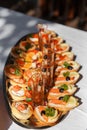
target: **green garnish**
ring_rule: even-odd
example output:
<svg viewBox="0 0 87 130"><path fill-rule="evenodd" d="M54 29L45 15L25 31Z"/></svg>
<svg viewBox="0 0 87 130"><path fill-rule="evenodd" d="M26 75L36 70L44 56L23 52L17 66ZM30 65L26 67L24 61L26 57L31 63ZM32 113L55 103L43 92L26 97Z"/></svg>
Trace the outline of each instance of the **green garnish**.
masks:
<svg viewBox="0 0 87 130"><path fill-rule="evenodd" d="M64 72L63 75L64 77L68 77L70 74L70 72L68 71L66 72Z"/></svg>
<svg viewBox="0 0 87 130"><path fill-rule="evenodd" d="M29 38L33 36L33 34L29 34L29 36L28 34Z"/></svg>
<svg viewBox="0 0 87 130"><path fill-rule="evenodd" d="M67 62L63 62L65 63L63 65L66 67L64 68L69 68L67 67L71 65Z"/></svg>
<svg viewBox="0 0 87 130"><path fill-rule="evenodd" d="M28 102L32 101L32 98L26 98L27 103Z"/></svg>
<svg viewBox="0 0 87 130"><path fill-rule="evenodd" d="M68 85L64 84L62 85L58 88L63 88L64 90L68 90Z"/></svg>
<svg viewBox="0 0 87 130"><path fill-rule="evenodd" d="M20 76L20 71L17 67L15 70L15 74L18 76Z"/></svg>
<svg viewBox="0 0 87 130"><path fill-rule="evenodd" d="M27 87L27 88L29 91L32 90L30 86Z"/></svg>
<svg viewBox="0 0 87 130"><path fill-rule="evenodd" d="M33 46L29 43L27 43L25 47L26 51L27 50Z"/></svg>
<svg viewBox="0 0 87 130"><path fill-rule="evenodd" d="M56 109L52 108L47 107L45 110L46 117L47 116L54 116L55 114L55 110Z"/></svg>
<svg viewBox="0 0 87 130"><path fill-rule="evenodd" d="M67 102L69 100L70 96L69 95L65 95L63 98L63 101Z"/></svg>

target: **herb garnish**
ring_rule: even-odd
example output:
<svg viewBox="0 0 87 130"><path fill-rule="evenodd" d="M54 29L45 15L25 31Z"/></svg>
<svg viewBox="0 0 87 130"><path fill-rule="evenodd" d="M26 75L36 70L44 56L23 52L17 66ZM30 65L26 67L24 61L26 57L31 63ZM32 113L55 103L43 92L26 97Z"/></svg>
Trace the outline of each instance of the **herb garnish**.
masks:
<svg viewBox="0 0 87 130"><path fill-rule="evenodd" d="M15 74L18 76L20 76L20 71L17 67L15 70Z"/></svg>
<svg viewBox="0 0 87 130"><path fill-rule="evenodd" d="M64 72L63 75L64 77L68 77L70 74L70 72L68 71L66 72Z"/></svg>
<svg viewBox="0 0 87 130"><path fill-rule="evenodd" d="M68 90L68 85L66 84L61 85L59 88L63 88L64 90Z"/></svg>
<svg viewBox="0 0 87 130"><path fill-rule="evenodd" d="M27 103L28 102L32 101L32 98L26 98Z"/></svg>
<svg viewBox="0 0 87 130"><path fill-rule="evenodd" d="M32 35L34 34L29 34L29 36L28 34L29 38L34 36Z"/></svg>
<svg viewBox="0 0 87 130"><path fill-rule="evenodd" d="M29 91L32 90L30 86L27 87L27 88Z"/></svg>
<svg viewBox="0 0 87 130"><path fill-rule="evenodd" d="M52 108L47 107L45 110L46 117L47 116L54 116L55 114L55 110L56 109Z"/></svg>
<svg viewBox="0 0 87 130"><path fill-rule="evenodd" d="M63 98L63 101L67 102L69 100L70 96L69 95L65 95Z"/></svg>
<svg viewBox="0 0 87 130"><path fill-rule="evenodd" d="M25 47L26 51L27 50L33 46L29 43L27 43Z"/></svg>
<svg viewBox="0 0 87 130"><path fill-rule="evenodd" d="M67 67L71 65L67 62L63 62L65 63L63 65L66 67L64 68L69 68Z"/></svg>

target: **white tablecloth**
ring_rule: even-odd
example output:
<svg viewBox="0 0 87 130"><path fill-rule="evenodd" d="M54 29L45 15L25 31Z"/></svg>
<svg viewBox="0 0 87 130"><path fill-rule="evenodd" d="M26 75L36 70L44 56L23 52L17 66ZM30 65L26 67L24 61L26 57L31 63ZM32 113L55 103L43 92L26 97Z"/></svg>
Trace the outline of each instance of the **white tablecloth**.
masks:
<svg viewBox="0 0 87 130"><path fill-rule="evenodd" d="M77 85L80 89L76 94L76 96L79 96L82 100L83 103L78 107L71 111L68 115L63 121L56 125L46 129L49 130L54 130L52 129L59 130L87 130L87 32L82 31L68 27L64 26L59 24L53 23L32 17L24 15L20 13L15 12L4 8L0 8L0 130L27 130L27 129L20 126L13 122L9 117L7 110L5 106L5 102L3 97L2 86L3 88L2 77L3 69L7 58L9 53L11 49L20 38L30 32L35 32L37 31L35 27L37 23L47 23L49 29L51 29L58 33L59 35L63 37L72 48L72 53L73 51L76 56L76 61L82 65L82 67L80 71L79 72L83 77L77 84Z"/></svg>

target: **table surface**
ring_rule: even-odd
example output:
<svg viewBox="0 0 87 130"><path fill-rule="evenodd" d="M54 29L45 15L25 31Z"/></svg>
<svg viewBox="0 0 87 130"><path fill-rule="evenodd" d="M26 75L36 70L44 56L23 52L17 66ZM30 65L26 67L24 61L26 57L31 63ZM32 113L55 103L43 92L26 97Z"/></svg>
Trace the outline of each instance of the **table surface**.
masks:
<svg viewBox="0 0 87 130"><path fill-rule="evenodd" d="M75 95L81 98L82 100L82 104L78 107L71 111L70 112L66 118L61 122L53 127L47 128L47 130L53 130L51 129L60 130L70 130L68 129L75 130L87 130L87 56L87 32L82 31L61 25L56 23L52 23L48 21L46 21L33 17L27 16L23 14L16 12L0 7L0 130L27 130L27 129L20 126L15 123L10 119L7 111L5 105L2 88L3 87L2 78L3 71L6 60L11 49L19 39L28 33L35 32L37 31L36 26L39 23L44 23L48 25L48 28L53 30L66 40L68 44L72 47L72 51L76 56L76 61L81 64L82 67L80 71L78 72L82 75L82 79L77 83L77 85L80 89L79 90Z"/></svg>

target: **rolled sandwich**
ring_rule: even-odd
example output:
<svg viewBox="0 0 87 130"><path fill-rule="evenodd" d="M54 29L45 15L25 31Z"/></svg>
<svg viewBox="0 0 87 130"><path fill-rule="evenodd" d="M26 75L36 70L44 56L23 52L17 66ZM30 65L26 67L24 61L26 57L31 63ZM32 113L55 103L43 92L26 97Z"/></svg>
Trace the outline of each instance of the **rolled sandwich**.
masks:
<svg viewBox="0 0 87 130"><path fill-rule="evenodd" d="M63 38L59 36L52 38L53 43L54 41L55 47L63 42Z"/></svg>
<svg viewBox="0 0 87 130"><path fill-rule="evenodd" d="M56 109L60 110L61 111L69 111L74 108L78 106L79 105L79 101L78 98L73 97L73 96L66 95L64 96L59 97L61 98L55 99L50 99L48 102L48 106L53 107Z"/></svg>
<svg viewBox="0 0 87 130"><path fill-rule="evenodd" d="M27 82L26 84L24 79L14 79L16 80L9 79L9 81L8 82L13 86L17 85L23 87L27 87Z"/></svg>
<svg viewBox="0 0 87 130"><path fill-rule="evenodd" d="M59 114L58 110L57 110L54 108L53 108L46 106L37 106L36 108L35 106L34 114L37 119L40 123L45 123L45 125L50 125L54 123L58 120L60 114Z"/></svg>
<svg viewBox="0 0 87 130"><path fill-rule="evenodd" d="M61 43L63 44L55 45L55 53L56 53L60 54L64 52L69 51L69 47L70 48L68 44L66 43Z"/></svg>
<svg viewBox="0 0 87 130"><path fill-rule="evenodd" d="M20 102L13 102L11 108L13 116L20 120L25 120L26 123L26 120L30 118L32 116L33 112L32 106L27 103L23 101L18 101Z"/></svg>
<svg viewBox="0 0 87 130"><path fill-rule="evenodd" d="M80 77L80 74L78 72L72 71L71 72L66 70L62 70L64 71L61 71L59 75L55 78L55 82L54 80L55 85L62 83L64 83L67 84L65 83L69 84L73 84L77 82Z"/></svg>
<svg viewBox="0 0 87 130"><path fill-rule="evenodd" d="M32 50L34 50L36 48L35 44L31 43L28 41L21 41L19 44L19 48L25 51Z"/></svg>
<svg viewBox="0 0 87 130"><path fill-rule="evenodd" d="M18 79L22 78L23 72L18 66L10 64L11 65L6 65L5 70L5 72L6 76L10 78L11 79Z"/></svg>
<svg viewBox="0 0 87 130"><path fill-rule="evenodd" d="M11 55L15 58L21 57L25 57L25 53L22 49L17 46L15 47L13 47L11 51Z"/></svg>
<svg viewBox="0 0 87 130"><path fill-rule="evenodd" d="M13 100L18 101L25 100L26 98L25 94L26 88L24 88L18 85L14 85L16 86L10 86L8 90L10 95L11 96Z"/></svg>
<svg viewBox="0 0 87 130"><path fill-rule="evenodd" d="M75 61L63 61L59 64L58 65L57 69L56 67L56 72L58 72L64 69L66 69L70 71L78 71L80 67L80 64Z"/></svg>
<svg viewBox="0 0 87 130"><path fill-rule="evenodd" d="M35 34L29 34L27 38L27 39L30 43L34 43L36 45L40 44L37 42L39 42L39 38L38 33Z"/></svg>
<svg viewBox="0 0 87 130"><path fill-rule="evenodd" d="M62 96L69 95L71 95L75 93L77 89L77 87L76 87L72 84L60 84L56 86L55 86L52 88L50 90L47 97L49 99L57 99Z"/></svg>
<svg viewBox="0 0 87 130"><path fill-rule="evenodd" d="M61 64L61 62L73 60L74 58L74 54L71 52L64 52L61 54L56 54L55 63L57 64Z"/></svg>

